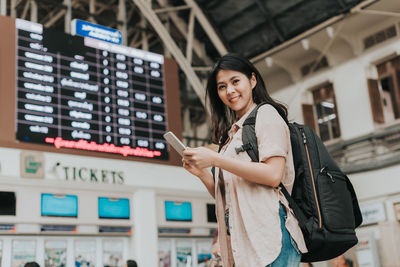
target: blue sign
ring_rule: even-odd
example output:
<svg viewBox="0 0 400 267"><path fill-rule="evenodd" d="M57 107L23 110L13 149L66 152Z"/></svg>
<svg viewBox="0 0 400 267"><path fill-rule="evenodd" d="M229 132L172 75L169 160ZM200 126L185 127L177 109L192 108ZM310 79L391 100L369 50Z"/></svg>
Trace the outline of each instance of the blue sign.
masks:
<svg viewBox="0 0 400 267"><path fill-rule="evenodd" d="M122 36L121 32L115 29L110 28L99 25L84 21L75 19L71 23L71 35L78 35L86 37L89 37L97 39L115 44L122 44Z"/></svg>

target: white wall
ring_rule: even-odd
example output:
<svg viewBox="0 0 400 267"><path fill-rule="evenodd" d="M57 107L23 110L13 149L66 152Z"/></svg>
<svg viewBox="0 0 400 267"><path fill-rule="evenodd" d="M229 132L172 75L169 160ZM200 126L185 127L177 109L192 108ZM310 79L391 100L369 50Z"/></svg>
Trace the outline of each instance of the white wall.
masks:
<svg viewBox="0 0 400 267"><path fill-rule="evenodd" d="M125 180L126 185L134 186L140 188L152 188L196 191L204 194L206 190L198 179L190 174L182 167L147 163L132 161L109 159L60 154L54 153L44 153L45 162L46 180L63 180L63 166L71 166L110 170L119 170L124 172ZM0 148L0 175L6 177L20 177L19 168L20 157L19 159L20 149ZM62 163L57 169L57 174L50 172L56 162ZM76 183L81 183L86 184L91 182L84 182L76 181Z"/></svg>
<svg viewBox="0 0 400 267"><path fill-rule="evenodd" d="M352 182L357 194L358 199L362 201L390 195L398 194L400 189L400 165L393 165L395 166L388 167L381 169L353 174L352 173L349 177Z"/></svg>
<svg viewBox="0 0 400 267"><path fill-rule="evenodd" d="M128 237L127 248L125 258L135 258L141 266L157 267L158 263L158 234L157 229L159 218L164 212L158 208L157 201L160 196L170 196L189 201L193 200L213 203L212 198L199 180L187 172L181 167L122 160L116 160L51 153L44 153L45 164L45 179L20 178L20 149L0 148L0 190L16 192L17 203L16 216L2 216L2 223L11 223L16 224L16 231L20 234L36 235L40 233L40 224L78 224L77 236L83 235L98 236L98 230L97 225L124 226L131 226L134 234ZM78 194L79 207L78 218L41 217L40 208L40 193ZM97 212L97 199L100 196L129 198L131 202L131 220L115 220L99 219ZM111 180L94 182L77 180L66 181L63 168L65 166L80 168L81 167L123 172L124 184L113 184ZM206 229L217 227L206 223L202 224ZM200 226L196 221L185 227ZM60 163L60 167L54 168L56 162ZM204 207L200 212L207 214ZM193 219L199 218L198 213ZM42 256L37 259L42 261ZM193 210L194 214L199 211Z"/></svg>
<svg viewBox="0 0 400 267"><path fill-rule="evenodd" d="M289 109L289 119L299 122L303 122L301 104L304 103L304 95L308 90L326 82L333 83L338 109L338 113L342 140L347 140L373 132L375 128L373 121L368 91L367 82L367 78L376 78L376 71L371 71L376 63L392 55L400 54L400 39L395 39L375 48L368 50L363 54L338 66L332 67L310 75L295 84L289 86L281 89L271 94L273 98L279 100L288 105Z"/></svg>

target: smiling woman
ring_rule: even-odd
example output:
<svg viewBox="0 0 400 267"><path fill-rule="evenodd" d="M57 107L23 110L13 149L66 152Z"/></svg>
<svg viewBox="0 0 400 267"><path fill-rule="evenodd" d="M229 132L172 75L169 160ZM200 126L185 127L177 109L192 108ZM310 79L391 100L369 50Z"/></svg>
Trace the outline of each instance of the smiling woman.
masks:
<svg viewBox="0 0 400 267"><path fill-rule="evenodd" d="M287 111L285 106L276 102L269 96L263 80L258 71L247 59L235 54L227 54L216 63L209 77L207 85L207 97L211 104L212 124L212 141L220 145L220 153L215 152L203 147L184 149L183 167L201 180L216 201L216 212L218 224L220 250L224 266L299 266L301 252L307 252L302 234L297 221L292 212L288 207L288 203L278 186L281 182L290 193L294 182L294 171L289 130L287 124ZM255 130L258 142L259 162L252 162L249 156L236 148L243 146L242 135L242 125L256 105L263 102L268 103L258 109ZM216 167L214 177L207 171L208 167Z"/></svg>
<svg viewBox="0 0 400 267"><path fill-rule="evenodd" d="M251 107L254 103L252 96L252 90L255 86L257 82L253 72L250 79L246 77L243 73L237 71L227 70L220 70L217 75L218 95L222 102L232 110L236 112L239 117L243 116Z"/></svg>

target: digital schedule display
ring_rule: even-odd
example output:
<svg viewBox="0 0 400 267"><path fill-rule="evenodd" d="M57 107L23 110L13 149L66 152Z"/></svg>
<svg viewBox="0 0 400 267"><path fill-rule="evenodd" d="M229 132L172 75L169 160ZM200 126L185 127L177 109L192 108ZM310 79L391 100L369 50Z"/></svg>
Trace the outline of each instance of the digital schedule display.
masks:
<svg viewBox="0 0 400 267"><path fill-rule="evenodd" d="M16 27L17 72L16 121L16 137L18 141L51 145L57 148L67 148L157 159L168 160L168 150L163 135L167 129L167 115L164 78L164 56L132 48L109 43L87 37L73 36L46 28L39 24L17 19L15 23Z"/></svg>

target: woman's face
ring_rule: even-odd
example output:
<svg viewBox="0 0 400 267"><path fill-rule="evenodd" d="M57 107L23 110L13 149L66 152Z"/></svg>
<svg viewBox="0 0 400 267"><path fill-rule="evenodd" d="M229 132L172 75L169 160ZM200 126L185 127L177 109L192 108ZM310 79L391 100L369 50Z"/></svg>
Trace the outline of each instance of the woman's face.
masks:
<svg viewBox="0 0 400 267"><path fill-rule="evenodd" d="M239 118L245 114L250 108L254 102L252 96L252 90L255 86L257 82L254 73L249 80L246 75L240 72L231 70L220 70L216 76L217 88L218 94L222 102L226 105L232 110L235 111L238 117Z"/></svg>

